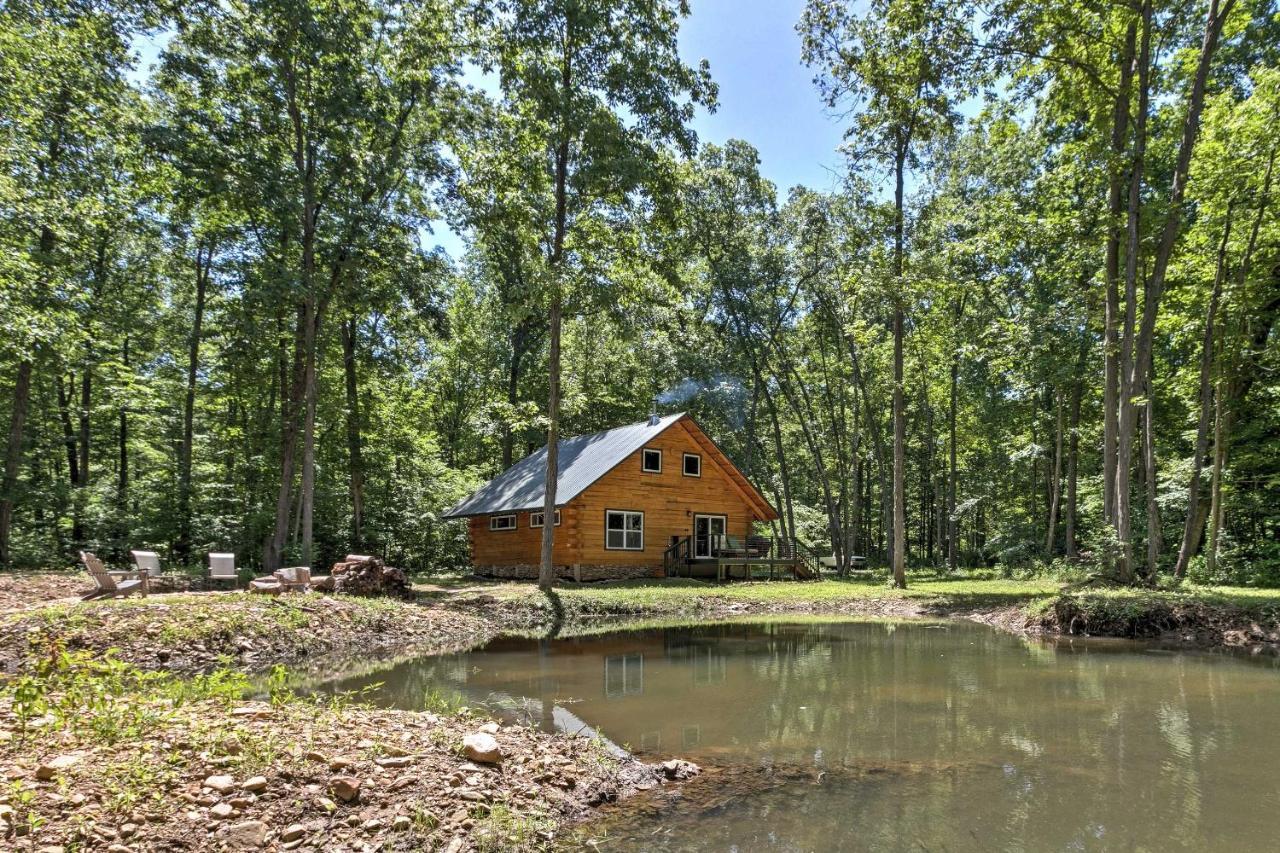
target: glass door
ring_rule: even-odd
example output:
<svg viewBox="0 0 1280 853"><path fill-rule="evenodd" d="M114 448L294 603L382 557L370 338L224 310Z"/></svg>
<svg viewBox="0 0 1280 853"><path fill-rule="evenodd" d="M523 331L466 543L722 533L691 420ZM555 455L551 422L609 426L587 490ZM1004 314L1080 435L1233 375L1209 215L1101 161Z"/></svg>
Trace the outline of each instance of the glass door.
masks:
<svg viewBox="0 0 1280 853"><path fill-rule="evenodd" d="M708 558L714 555L716 551L720 547L727 529L727 520L725 515L695 515L693 533L693 557L698 558Z"/></svg>

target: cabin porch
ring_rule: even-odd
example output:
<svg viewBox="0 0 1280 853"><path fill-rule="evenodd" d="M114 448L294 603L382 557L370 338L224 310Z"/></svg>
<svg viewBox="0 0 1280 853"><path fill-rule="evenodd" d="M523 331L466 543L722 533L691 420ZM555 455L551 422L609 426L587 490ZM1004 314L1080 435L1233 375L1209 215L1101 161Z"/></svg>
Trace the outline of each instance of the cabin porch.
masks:
<svg viewBox="0 0 1280 853"><path fill-rule="evenodd" d="M740 537L724 534L700 535L674 537L663 555L663 569L665 577L715 578L717 582L735 579L742 580L792 578L799 580L818 580L821 569L819 557L794 538L756 536Z"/></svg>

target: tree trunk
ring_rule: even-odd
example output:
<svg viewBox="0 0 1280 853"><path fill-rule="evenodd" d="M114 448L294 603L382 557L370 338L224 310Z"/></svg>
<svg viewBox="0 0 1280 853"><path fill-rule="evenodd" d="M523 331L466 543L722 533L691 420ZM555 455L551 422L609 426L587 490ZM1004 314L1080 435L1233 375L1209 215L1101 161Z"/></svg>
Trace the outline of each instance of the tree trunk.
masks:
<svg viewBox="0 0 1280 853"><path fill-rule="evenodd" d="M551 302L549 315L548 416L544 502L544 524L542 534L538 587L549 592L555 580L554 560L554 518L558 473L558 444L560 408L561 334L563 299L562 265L567 225L567 185L570 151L569 129L566 116L562 116L554 162L554 195L555 205L553 238L549 260L552 282ZM566 22L559 89L566 105L571 95L572 69L570 49L574 42L572 22Z"/></svg>
<svg viewBox="0 0 1280 853"><path fill-rule="evenodd" d="M1067 465L1067 493L1064 511L1065 543L1065 554L1068 559L1074 559L1078 556L1077 533L1077 500L1079 441L1079 427L1084 379L1078 375L1073 387L1069 428Z"/></svg>
<svg viewBox="0 0 1280 853"><path fill-rule="evenodd" d="M1141 196L1144 180L1147 116L1149 109L1152 14L1152 0L1144 0L1141 8L1142 26L1137 64L1138 102L1134 136L1134 146L1128 194L1126 234L1124 326L1119 355L1120 392L1118 406L1115 469L1110 474L1114 481L1113 527L1120 551L1116 558L1114 569L1119 580L1129 583L1133 578L1131 497L1132 446L1136 425L1136 398L1141 376L1135 367L1139 362L1135 349L1136 312L1139 270L1141 215Z"/></svg>
<svg viewBox="0 0 1280 853"><path fill-rule="evenodd" d="M1118 340L1119 312L1120 247L1123 230L1121 219L1125 211L1124 172L1121 162L1126 151L1134 59L1136 47L1137 24L1134 20L1127 27L1123 49L1120 56L1119 84L1113 110L1108 213L1110 217L1105 264L1106 271L1104 321L1103 479L1103 518L1106 523L1114 522L1117 420L1119 392Z"/></svg>
<svg viewBox="0 0 1280 853"><path fill-rule="evenodd" d="M950 385L948 422L949 466L946 501L947 531L947 563L949 571L954 572L958 569L958 545L957 540L958 524L955 518L957 486L957 428L959 353L958 347L952 358L950 373Z"/></svg>
<svg viewBox="0 0 1280 853"><path fill-rule="evenodd" d="M1200 119L1212 61L1225 20L1236 0L1226 0L1219 7L1219 0L1210 0L1203 38L1178 151L1170 192L1167 215L1161 231L1151 272L1146 284L1142 318L1128 364L1127 388L1132 389L1140 386L1140 371L1145 371L1151 355L1152 343L1158 310L1170 259L1180 230L1183 201L1193 154L1198 136ZM1123 431L1126 417L1131 425L1136 401L1130 398L1121 400L1121 443L1126 440ZM1117 531L1122 541L1128 542L1128 518L1118 519ZM1127 486L1127 473L1118 470L1118 488L1122 476ZM1130 245L1136 247L1136 232L1131 234ZM1117 502L1127 499L1127 495L1117 494ZM1150 0L1145 7L1148 20L1150 15ZM1142 103L1145 109L1145 86ZM1145 117L1140 113L1139 122Z"/></svg>
<svg viewBox="0 0 1280 853"><path fill-rule="evenodd" d="M121 541L127 540L129 531L127 522L129 477L128 436L128 399L122 399L119 407L118 416L119 425L118 434L117 521ZM130 366L129 349L129 337L125 335L122 345L122 364L126 369Z"/></svg>
<svg viewBox="0 0 1280 853"><path fill-rule="evenodd" d="M1214 328L1220 296L1226 272L1226 255L1231 232L1233 203L1228 206L1218 254L1214 281L1211 292L1202 341L1199 381L1199 412L1188 492L1188 505L1184 528L1174 573L1177 578L1185 577L1189 563L1200 538L1203 515L1200 511L1200 483L1204 460L1208 450L1209 432L1213 401L1212 360L1215 333Z"/></svg>
<svg viewBox="0 0 1280 853"><path fill-rule="evenodd" d="M12 517L16 491L18 470L20 465L24 428L29 406L32 360L25 359L19 363L14 383L13 402L8 438L2 487L0 487L0 567L8 567L11 561L10 549Z"/></svg>
<svg viewBox="0 0 1280 853"><path fill-rule="evenodd" d="M1218 541L1223 517L1221 488L1226 456L1225 430L1226 410L1224 368L1219 369L1219 377L1214 397L1215 414L1214 425L1214 454L1211 474L1209 526L1205 550L1207 576L1211 579L1216 578L1216 564L1218 553Z"/></svg>
<svg viewBox="0 0 1280 853"><path fill-rule="evenodd" d="M183 434L179 462L178 505L178 535L174 550L177 561L182 564L190 560L192 546L192 512L191 508L193 456L194 450L194 412L200 355L201 337L205 304L213 250L213 246L203 247L198 244L196 252L195 273L195 302L191 332L188 344L188 361L183 416Z"/></svg>
<svg viewBox="0 0 1280 853"><path fill-rule="evenodd" d="M1148 353L1146 373L1145 402L1143 420L1144 442L1144 478L1146 489L1147 535L1147 562L1146 573L1148 581L1153 581L1156 574L1159 555L1163 547L1157 497L1157 462L1155 448L1154 413L1154 400L1155 386L1152 359Z"/></svg>
<svg viewBox="0 0 1280 853"><path fill-rule="evenodd" d="M314 327L312 319L314 306L311 300L305 299L298 304L292 370L287 394L281 395L281 440L280 479L277 493L275 525L264 546L263 565L265 571L273 572L279 569L289 530L295 474L299 427L298 413L302 406L307 375L306 362Z"/></svg>
<svg viewBox="0 0 1280 853"><path fill-rule="evenodd" d="M303 462L301 476L301 539L300 560L302 565L310 567L312 563L313 540L315 462L315 431L318 390L317 367L320 313L316 310L305 370L305 407L303 431Z"/></svg>
<svg viewBox="0 0 1280 853"><path fill-rule="evenodd" d="M341 330L344 358L346 402L346 425L349 467L349 481L352 517L351 526L351 547L360 553L362 546L364 480L361 447L361 433L355 351L356 339L356 320L352 318L341 324Z"/></svg>
<svg viewBox="0 0 1280 853"><path fill-rule="evenodd" d="M1062 391L1056 393L1056 421L1054 458L1049 489L1049 502L1045 551L1047 559L1052 559L1054 555L1054 548L1056 541L1056 532L1061 490L1061 476L1063 461L1064 427L1065 417Z"/></svg>
<svg viewBox="0 0 1280 853"><path fill-rule="evenodd" d="M904 279L904 176L907 147L906 138L900 138L895 163L894 273L898 286L894 309L893 322L894 349L893 354L893 492L892 561L893 587L902 589L906 588L905 495L905 407L903 383L904 313L902 302L906 283Z"/></svg>

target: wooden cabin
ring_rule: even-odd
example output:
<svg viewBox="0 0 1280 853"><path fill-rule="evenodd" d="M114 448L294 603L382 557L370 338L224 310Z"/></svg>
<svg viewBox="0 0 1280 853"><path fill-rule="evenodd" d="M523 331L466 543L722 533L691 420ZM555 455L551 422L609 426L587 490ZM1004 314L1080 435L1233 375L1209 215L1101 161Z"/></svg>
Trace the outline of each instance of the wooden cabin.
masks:
<svg viewBox="0 0 1280 853"><path fill-rule="evenodd" d="M689 415L678 413L598 433L561 440L558 447L557 505L553 553L558 576L578 580L686 575L718 578L768 569L805 576L817 566L794 545L755 535L755 523L777 520L776 511ZM468 517L472 562L478 574L510 578L536 578L542 537L546 452L544 447L519 462L445 513L446 517Z"/></svg>

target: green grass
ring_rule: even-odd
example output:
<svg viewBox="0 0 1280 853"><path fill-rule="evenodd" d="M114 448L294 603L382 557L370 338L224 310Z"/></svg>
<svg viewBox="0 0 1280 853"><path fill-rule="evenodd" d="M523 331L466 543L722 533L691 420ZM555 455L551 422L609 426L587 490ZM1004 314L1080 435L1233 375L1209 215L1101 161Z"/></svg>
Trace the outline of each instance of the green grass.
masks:
<svg viewBox="0 0 1280 853"><path fill-rule="evenodd" d="M473 583L463 591L491 595L504 605L542 610L561 607L566 618L611 614L678 615L733 608L739 605L751 609L801 610L807 607L829 610L883 600L897 600L956 606L996 606L1031 602L1057 594L1061 585L1055 580L980 580L931 576L912 577L906 590L893 589L879 579L829 579L816 582L775 581L738 582L721 584L685 579L659 579L558 586L551 601L531 583L515 582Z"/></svg>

